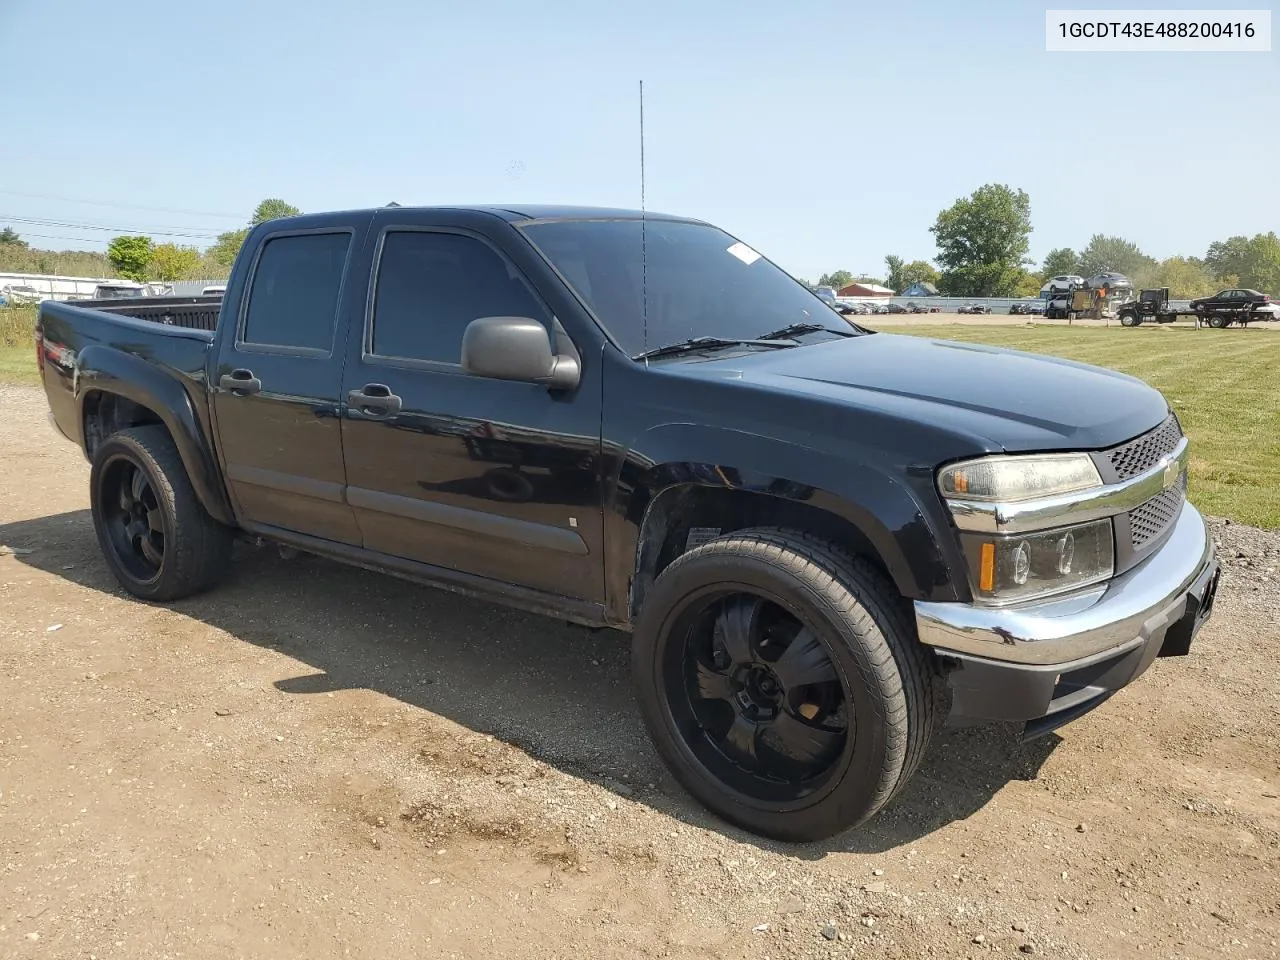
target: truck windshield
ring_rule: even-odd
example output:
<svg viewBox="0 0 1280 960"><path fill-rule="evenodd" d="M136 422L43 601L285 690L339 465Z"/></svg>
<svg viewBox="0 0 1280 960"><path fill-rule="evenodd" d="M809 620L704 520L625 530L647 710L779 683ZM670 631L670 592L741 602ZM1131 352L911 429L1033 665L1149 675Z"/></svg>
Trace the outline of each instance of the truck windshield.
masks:
<svg viewBox="0 0 1280 960"><path fill-rule="evenodd" d="M818 328L803 335L805 340L827 339L824 329L839 337L860 331L810 291L760 254L717 228L704 224L656 219L644 221L644 252L640 219L612 220L559 220L528 224L522 228L533 244L551 262L628 354L634 357L654 347L695 338L748 341L797 324L813 324Z"/></svg>

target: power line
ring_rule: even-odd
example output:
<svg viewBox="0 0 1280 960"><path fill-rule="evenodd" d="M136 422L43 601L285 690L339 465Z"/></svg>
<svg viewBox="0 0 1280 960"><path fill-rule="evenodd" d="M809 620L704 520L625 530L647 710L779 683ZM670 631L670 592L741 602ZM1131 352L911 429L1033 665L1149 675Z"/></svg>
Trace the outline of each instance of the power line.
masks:
<svg viewBox="0 0 1280 960"><path fill-rule="evenodd" d="M40 218L31 218L0 214L0 220L49 227L61 227L74 229L95 230L119 233L140 233L187 238L216 239L218 234L207 229L201 230L185 231L180 228L154 228L130 226L107 225Z"/></svg>
<svg viewBox="0 0 1280 960"><path fill-rule="evenodd" d="M34 238L73 241L91 243L106 243L105 239L101 237L90 238L59 235L47 235L35 233L24 233L21 235L24 239L29 237Z"/></svg>
<svg viewBox="0 0 1280 960"><path fill-rule="evenodd" d="M90 200L61 196L19 192L6 190L0 190L0 194L26 198L48 200L116 208L124 210L136 210L198 216L206 216L229 219L244 220L249 219L243 214L234 214L167 208L152 207L106 201Z"/></svg>

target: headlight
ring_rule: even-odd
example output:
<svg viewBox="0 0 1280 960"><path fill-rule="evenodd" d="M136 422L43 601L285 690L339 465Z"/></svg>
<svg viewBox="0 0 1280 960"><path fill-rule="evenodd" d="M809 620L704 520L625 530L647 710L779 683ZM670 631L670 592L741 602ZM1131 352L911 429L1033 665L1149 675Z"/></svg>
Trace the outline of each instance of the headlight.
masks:
<svg viewBox="0 0 1280 960"><path fill-rule="evenodd" d="M1005 603L1060 593L1109 579L1115 569L1112 525L1110 519L1027 534L1001 537L966 534L962 539L976 598L989 603Z"/></svg>
<svg viewBox="0 0 1280 960"><path fill-rule="evenodd" d="M1102 485L1102 480L1091 458L1086 454L1071 453L1022 456L994 456L958 463L942 468L938 475L939 490L946 499L982 501L1019 501L1059 495Z"/></svg>

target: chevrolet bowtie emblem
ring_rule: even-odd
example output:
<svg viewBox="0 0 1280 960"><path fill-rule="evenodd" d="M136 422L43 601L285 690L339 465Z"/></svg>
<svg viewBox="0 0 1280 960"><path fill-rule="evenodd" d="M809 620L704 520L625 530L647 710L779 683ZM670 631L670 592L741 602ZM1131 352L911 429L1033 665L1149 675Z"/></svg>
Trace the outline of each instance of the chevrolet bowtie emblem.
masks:
<svg viewBox="0 0 1280 960"><path fill-rule="evenodd" d="M1178 461L1169 459L1164 460L1163 489L1167 490L1173 487L1177 483L1180 471Z"/></svg>

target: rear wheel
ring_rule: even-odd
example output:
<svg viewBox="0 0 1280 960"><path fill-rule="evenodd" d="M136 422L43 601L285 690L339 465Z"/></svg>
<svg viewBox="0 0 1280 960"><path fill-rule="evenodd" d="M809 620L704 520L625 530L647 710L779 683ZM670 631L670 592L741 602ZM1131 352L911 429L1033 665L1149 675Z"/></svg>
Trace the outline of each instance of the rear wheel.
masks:
<svg viewBox="0 0 1280 960"><path fill-rule="evenodd" d="M1213 328L1224 328L1228 323L1227 317L1219 313L1213 313L1208 316L1207 321L1209 326Z"/></svg>
<svg viewBox="0 0 1280 960"><path fill-rule="evenodd" d="M211 587L228 569L232 542L232 530L214 521L204 510L192 488L176 447L166 430L158 425L130 428L110 436L95 451L91 473L91 511L98 540L111 571L125 589L141 599L169 602Z"/></svg>
<svg viewBox="0 0 1280 960"><path fill-rule="evenodd" d="M932 662L916 640L896 592L870 565L812 537L780 530L758 529L733 533L685 553L664 570L647 595L633 642L633 665L641 710L658 750L682 785L713 813L756 833L791 841L819 840L866 820L891 799L917 768L936 727L938 691Z"/></svg>

